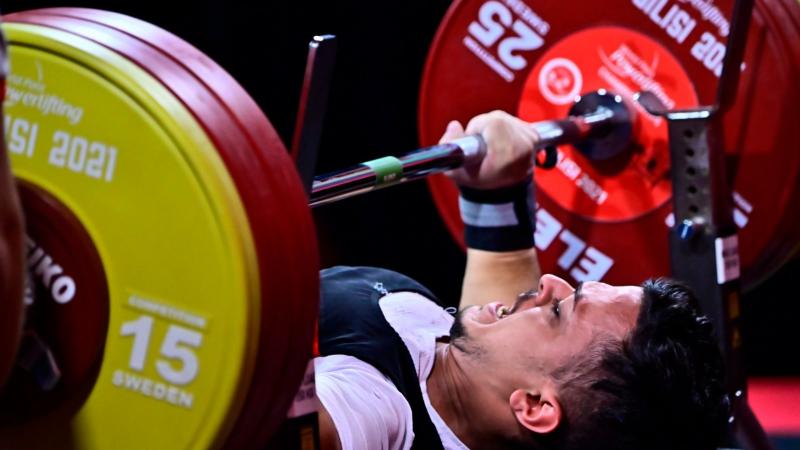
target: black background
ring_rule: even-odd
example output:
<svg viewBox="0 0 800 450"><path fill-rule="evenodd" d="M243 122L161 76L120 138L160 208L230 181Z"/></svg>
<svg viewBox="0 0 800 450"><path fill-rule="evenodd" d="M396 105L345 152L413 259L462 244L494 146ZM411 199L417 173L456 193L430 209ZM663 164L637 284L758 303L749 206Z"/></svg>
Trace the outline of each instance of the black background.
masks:
<svg viewBox="0 0 800 450"><path fill-rule="evenodd" d="M416 110L418 89L428 47L450 1L444 0L375 0L266 2L218 1L172 2L52 1L0 1L3 13L49 6L79 6L99 8L128 14L161 26L197 46L229 71L258 102L286 143L291 142L308 42L313 35L330 33L338 36L338 53L325 125L323 131L317 174L342 168L379 156L406 152L417 146ZM463 252L456 246L440 220L424 183L412 183L315 209L323 264L377 265L407 273L426 285L446 301L457 304L464 262ZM761 375L800 375L797 318L800 306L795 285L800 273L800 262L795 261L782 268L772 278L745 296L743 309L746 362L750 373Z"/></svg>

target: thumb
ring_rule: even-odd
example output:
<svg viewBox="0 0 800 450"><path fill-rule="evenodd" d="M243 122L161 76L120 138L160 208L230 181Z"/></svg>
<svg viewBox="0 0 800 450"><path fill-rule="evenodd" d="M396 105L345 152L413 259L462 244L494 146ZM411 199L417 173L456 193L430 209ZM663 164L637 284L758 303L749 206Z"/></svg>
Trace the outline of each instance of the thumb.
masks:
<svg viewBox="0 0 800 450"><path fill-rule="evenodd" d="M443 135L439 141L440 144L444 143L460 138L464 136L464 129L460 122L454 120L449 122L445 131Z"/></svg>

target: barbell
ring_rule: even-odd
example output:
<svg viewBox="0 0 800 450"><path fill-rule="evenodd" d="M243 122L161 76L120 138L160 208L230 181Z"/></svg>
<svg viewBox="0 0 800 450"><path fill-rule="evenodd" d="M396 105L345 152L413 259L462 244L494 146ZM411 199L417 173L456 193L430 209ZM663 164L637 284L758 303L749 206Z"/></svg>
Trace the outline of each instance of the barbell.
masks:
<svg viewBox="0 0 800 450"><path fill-rule="evenodd" d="M307 198L281 140L248 94L212 60L170 33L130 17L97 10L59 8L18 13L5 17L12 71L7 80L4 124L13 167L28 222L27 260L32 291L21 354L30 375L13 377L0 402L0 440L13 448L62 447L65 441L84 448L189 448L262 446L284 418L312 352L318 293L318 254ZM539 123L539 133L557 147L556 170L538 172L537 241L545 269L589 270L608 239L606 228L636 226L628 238L643 240L642 232L664 226L668 187L659 177L665 172L663 126L634 105L628 80L583 77L583 71L608 67L577 50L593 41L624 49L615 58L642 69L659 57L649 88L688 107L702 100L713 83L713 68L688 76L674 33L686 41L704 37L711 19L681 28L630 22L636 13L653 22L654 1L619 2L619 15L599 29L571 22L559 30L542 2L464 0L453 3L432 48L421 91L420 130L423 143L433 143L449 120L504 107L533 122L572 115L565 124ZM316 179L310 202L315 204L453 168L480 154L481 140L471 137L455 144L435 145L401 158L385 158ZM748 224L768 223L784 243L797 243L787 218L757 219L765 209L744 180L736 189L749 204ZM635 180L626 192L636 211L603 208L580 197L600 198L605 185ZM772 143L759 148L777 161L776 181L797 184L796 158ZM451 186L441 178L429 180L447 224L458 233ZM632 262L616 256L608 277L636 277L640 266L664 274L667 259L649 267L651 258ZM797 143L797 130L777 120L770 129L787 144ZM765 248L757 240L749 250L769 253L764 268L787 255L787 250ZM756 28L772 15L762 2L757 5ZM763 26L761 35L796 32L796 28ZM745 63L755 68L754 55L773 61L773 53L750 51ZM789 77L797 68L789 64L764 76ZM765 169L742 157L739 174ZM571 129L591 140L557 140ZM580 90L569 84L576 67L582 76ZM638 199L635 191L649 181L648 199ZM749 131L750 123L740 113L731 120ZM764 108L756 86L749 104ZM791 206L797 197L790 190L780 203ZM657 247L657 233L647 233L647 243ZM576 105L575 95L598 90ZM751 72L745 71L745 86L753 86ZM664 80L674 70L674 86ZM651 216L643 228L635 221ZM792 86L784 96L799 94ZM798 12L781 3L795 18ZM567 244L556 251L553 242Z"/></svg>
<svg viewBox="0 0 800 450"><path fill-rule="evenodd" d="M470 135L451 142L420 149L398 157L389 156L361 163L354 167L315 177L312 186L309 205L315 207L381 188L434 175L463 166L477 166L483 159L487 150L485 140L479 135ZM602 89L575 98L568 116L564 119L533 122L528 124L536 133L538 139L532 160L534 165L547 169L554 167L556 162L556 145L573 144L583 149L588 154L612 155L623 151L630 143L634 115L619 95L614 95Z"/></svg>

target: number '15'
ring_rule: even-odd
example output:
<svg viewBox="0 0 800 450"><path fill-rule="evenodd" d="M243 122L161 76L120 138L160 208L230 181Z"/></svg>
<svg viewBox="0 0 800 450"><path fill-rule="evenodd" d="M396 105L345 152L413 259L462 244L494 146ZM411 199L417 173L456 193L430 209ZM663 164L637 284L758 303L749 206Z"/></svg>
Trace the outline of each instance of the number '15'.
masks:
<svg viewBox="0 0 800 450"><path fill-rule="evenodd" d="M194 349L198 349L202 342L202 334L198 332L176 325L170 325L161 345L160 354L164 359L156 360L156 369L161 377L170 383L176 385L186 385L195 379L199 371L198 359ZM133 370L140 371L144 369L154 322L151 316L143 315L139 319L123 323L121 329L121 336L133 336L134 340L128 366ZM171 360L180 364L172 364Z"/></svg>

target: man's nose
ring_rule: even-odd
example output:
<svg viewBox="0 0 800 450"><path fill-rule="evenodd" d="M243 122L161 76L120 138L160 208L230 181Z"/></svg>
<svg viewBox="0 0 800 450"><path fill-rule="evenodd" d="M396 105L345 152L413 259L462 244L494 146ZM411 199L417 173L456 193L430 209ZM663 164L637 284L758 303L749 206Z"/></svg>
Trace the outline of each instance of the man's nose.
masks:
<svg viewBox="0 0 800 450"><path fill-rule="evenodd" d="M538 289L539 293L534 301L536 306L540 306L551 303L553 298L562 299L571 295L574 289L568 282L554 275L546 274L541 277L540 280Z"/></svg>

